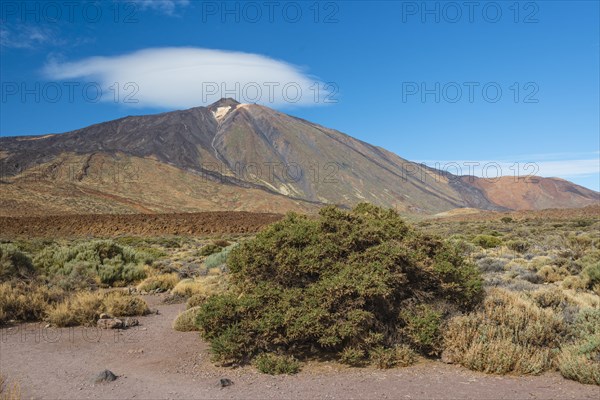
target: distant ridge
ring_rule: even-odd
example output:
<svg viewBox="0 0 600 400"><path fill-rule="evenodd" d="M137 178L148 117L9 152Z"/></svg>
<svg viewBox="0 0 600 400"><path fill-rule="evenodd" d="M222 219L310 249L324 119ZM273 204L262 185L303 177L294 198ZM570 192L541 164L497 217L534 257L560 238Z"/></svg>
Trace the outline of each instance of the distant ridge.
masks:
<svg viewBox="0 0 600 400"><path fill-rule="evenodd" d="M464 207L488 210L514 210L580 207L599 203L599 193L557 178L540 178L527 181L501 177L498 182L472 177L459 177L410 162L384 149L353 138L338 131L255 104L242 104L228 97L208 106L144 116L130 116L62 134L0 138L0 216L49 214L190 212L223 210L281 212L292 210L311 213L326 203L349 207L364 201L406 212L433 214Z"/></svg>

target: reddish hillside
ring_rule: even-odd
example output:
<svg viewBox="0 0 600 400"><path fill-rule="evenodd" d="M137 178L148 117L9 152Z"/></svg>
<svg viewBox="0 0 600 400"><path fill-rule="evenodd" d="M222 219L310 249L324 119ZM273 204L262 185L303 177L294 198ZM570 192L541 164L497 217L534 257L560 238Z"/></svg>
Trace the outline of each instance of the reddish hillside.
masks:
<svg viewBox="0 0 600 400"><path fill-rule="evenodd" d="M463 181L467 182L482 191L489 201L500 206L515 210L537 210L549 208L570 208L583 207L599 203L599 193L559 178L550 178L534 177L526 178L502 177L495 180L470 177L463 177Z"/></svg>

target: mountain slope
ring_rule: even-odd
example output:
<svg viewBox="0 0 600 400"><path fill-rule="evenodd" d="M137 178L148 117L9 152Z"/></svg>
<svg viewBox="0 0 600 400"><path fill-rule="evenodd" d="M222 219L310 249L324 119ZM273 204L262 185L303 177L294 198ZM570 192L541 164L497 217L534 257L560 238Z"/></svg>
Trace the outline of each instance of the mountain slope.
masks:
<svg viewBox="0 0 600 400"><path fill-rule="evenodd" d="M240 104L231 99L223 99L210 106L146 116L132 116L57 135L0 138L0 165L3 179L0 185L0 215L59 213L118 212L163 212L217 210L236 210L282 212L288 210L310 212L325 204L352 205L362 201L413 212L434 213L465 207L493 210L584 206L598 201L598 193L561 180L545 180L525 185L504 180L497 186L485 180L453 176L408 161L386 150L366 143L334 130L257 105Z"/></svg>

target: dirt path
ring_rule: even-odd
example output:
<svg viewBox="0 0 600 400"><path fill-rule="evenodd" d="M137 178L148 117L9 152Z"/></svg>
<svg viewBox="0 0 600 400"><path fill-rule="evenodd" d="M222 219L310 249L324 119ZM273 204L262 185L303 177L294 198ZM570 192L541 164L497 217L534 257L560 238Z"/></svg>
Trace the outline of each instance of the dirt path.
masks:
<svg viewBox="0 0 600 400"><path fill-rule="evenodd" d="M263 399L267 398L322 399L432 399L600 399L600 387L585 385L563 379L556 373L535 377L508 377L488 376L438 362L426 362L412 367L388 370L364 369L348 369L334 364L322 363L306 366L299 375L273 377L256 372L253 368L233 369L218 368L211 365L208 359L208 346L194 333L179 333L171 330L171 322L184 305L160 305L158 297L150 297L149 302L159 309L160 314L140 318L141 327L122 332L103 331L87 328L61 329L45 329L43 324L28 324L0 331L0 370L10 378L21 381L23 398L66 399L219 399L224 398ZM94 377L105 368L120 376L114 383L93 384ZM222 389L218 386L219 378L230 378L235 385Z"/></svg>

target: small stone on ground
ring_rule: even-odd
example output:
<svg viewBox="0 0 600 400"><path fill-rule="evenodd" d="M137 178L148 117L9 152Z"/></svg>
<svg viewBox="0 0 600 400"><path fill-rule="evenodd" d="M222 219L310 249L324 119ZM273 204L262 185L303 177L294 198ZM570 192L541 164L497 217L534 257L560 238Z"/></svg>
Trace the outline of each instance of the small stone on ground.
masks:
<svg viewBox="0 0 600 400"><path fill-rule="evenodd" d="M102 383L116 381L117 377L114 373L109 370L104 370L100 374L99 373L95 379L95 383Z"/></svg>

